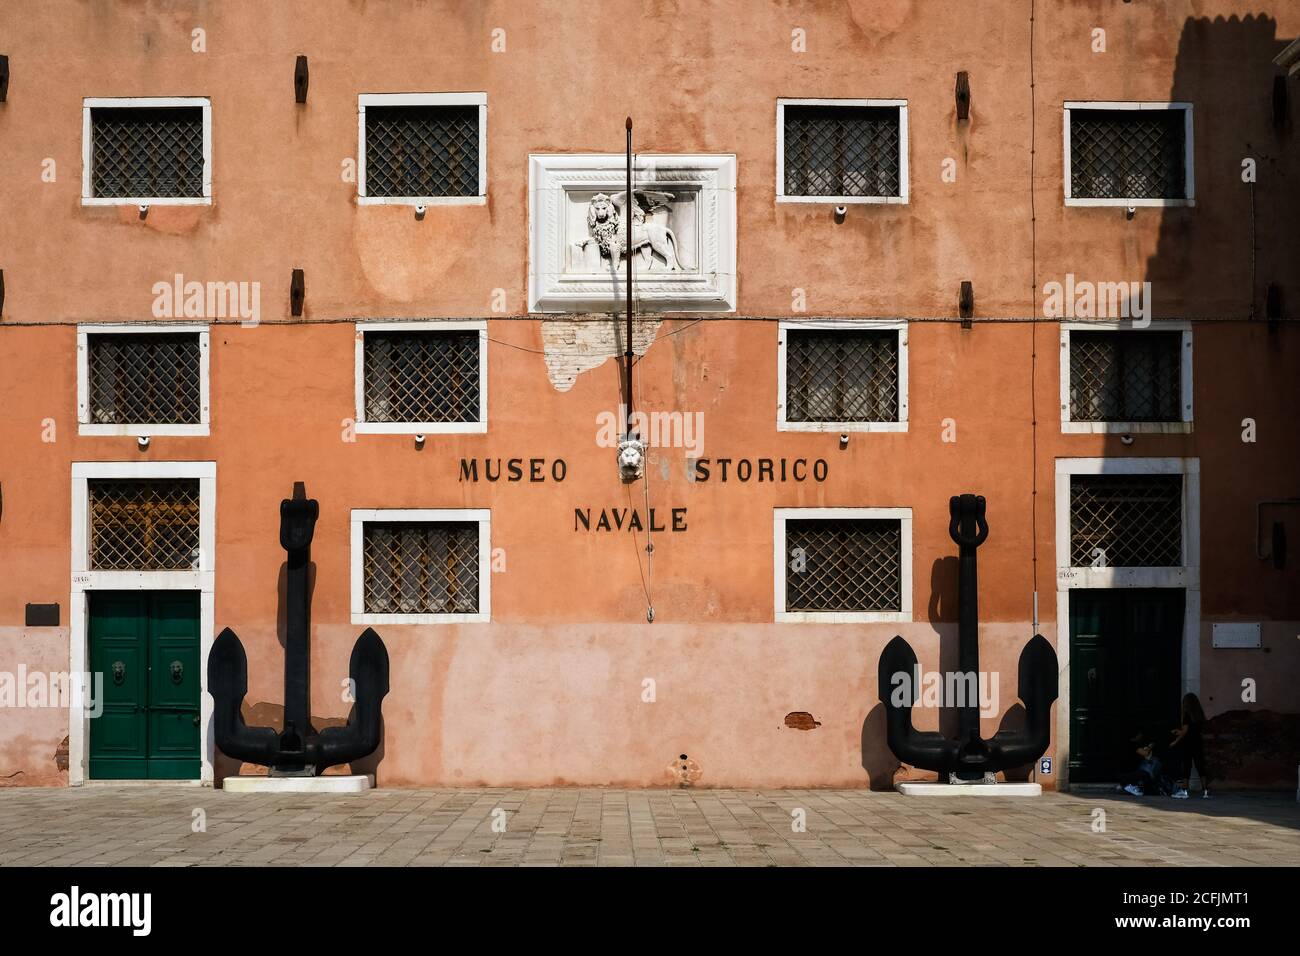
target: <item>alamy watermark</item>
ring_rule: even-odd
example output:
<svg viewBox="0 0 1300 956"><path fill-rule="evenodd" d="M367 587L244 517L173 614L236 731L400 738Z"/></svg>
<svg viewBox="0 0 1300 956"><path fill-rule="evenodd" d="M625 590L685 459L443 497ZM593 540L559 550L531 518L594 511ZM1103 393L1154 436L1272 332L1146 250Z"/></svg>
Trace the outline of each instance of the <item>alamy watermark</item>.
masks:
<svg viewBox="0 0 1300 956"><path fill-rule="evenodd" d="M152 314L157 318L240 318L245 325L257 325L260 321L260 282L237 281L186 281L183 274L177 273L171 282L161 281L154 283L151 289L154 296Z"/></svg>
<svg viewBox="0 0 1300 956"><path fill-rule="evenodd" d="M1132 319L1134 328L1144 328L1150 324L1152 311L1151 283L1147 281L1094 282L1089 280L1077 280L1073 273L1067 273L1064 283L1053 280L1043 285L1043 317L1048 318L1110 319Z"/></svg>
<svg viewBox="0 0 1300 956"><path fill-rule="evenodd" d="M687 457L701 457L704 446L704 413L700 411L693 412L633 411L631 418L631 429L647 447L670 447L687 449ZM603 411L596 416L597 433L596 440L599 448L617 448L628 423L627 407L621 403L617 412Z"/></svg>
<svg viewBox="0 0 1300 956"><path fill-rule="evenodd" d="M20 664L16 672L0 671L0 708L67 708L75 703L93 719L103 714L103 672L80 673L28 671L25 664Z"/></svg>
<svg viewBox="0 0 1300 956"><path fill-rule="evenodd" d="M981 717L995 717L999 712L999 674L995 672L923 672L917 663L911 673L903 671L894 673L890 679L892 688L890 702L893 707L915 706L945 708L978 706Z"/></svg>

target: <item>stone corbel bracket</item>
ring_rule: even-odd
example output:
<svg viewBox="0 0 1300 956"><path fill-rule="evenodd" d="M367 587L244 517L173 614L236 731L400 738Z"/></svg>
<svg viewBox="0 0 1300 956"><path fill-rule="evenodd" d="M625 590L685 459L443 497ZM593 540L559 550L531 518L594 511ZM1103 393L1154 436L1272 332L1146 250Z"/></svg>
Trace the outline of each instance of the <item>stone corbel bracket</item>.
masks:
<svg viewBox="0 0 1300 956"><path fill-rule="evenodd" d="M671 206L684 268L678 271L637 270L634 280L635 307L638 312L730 312L736 310L736 159L735 155L635 154L634 189L673 193ZM599 267L583 268L572 250L589 238L583 212L594 193L621 194L626 190L626 158L621 154L532 154L529 158L529 311L555 313L620 311L626 300L624 269L611 268L608 258L590 257Z"/></svg>

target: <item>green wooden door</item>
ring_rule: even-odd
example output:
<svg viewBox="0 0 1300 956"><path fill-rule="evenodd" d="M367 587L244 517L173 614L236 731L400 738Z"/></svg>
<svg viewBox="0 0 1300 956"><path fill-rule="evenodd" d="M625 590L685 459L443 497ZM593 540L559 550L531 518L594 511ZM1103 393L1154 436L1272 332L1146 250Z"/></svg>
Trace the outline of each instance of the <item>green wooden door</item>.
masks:
<svg viewBox="0 0 1300 956"><path fill-rule="evenodd" d="M166 591L158 592L90 592L89 646L91 671L103 674L104 712L91 721L89 774L91 779L198 779L201 765L199 721L199 595L193 591Z"/></svg>
<svg viewBox="0 0 1300 956"><path fill-rule="evenodd" d="M1166 744L1177 722L1181 692L1181 657L1185 594L1182 589L1078 589L1070 591L1070 778L1078 782L1112 781L1137 764L1131 737L1142 732L1153 734L1159 745Z"/></svg>

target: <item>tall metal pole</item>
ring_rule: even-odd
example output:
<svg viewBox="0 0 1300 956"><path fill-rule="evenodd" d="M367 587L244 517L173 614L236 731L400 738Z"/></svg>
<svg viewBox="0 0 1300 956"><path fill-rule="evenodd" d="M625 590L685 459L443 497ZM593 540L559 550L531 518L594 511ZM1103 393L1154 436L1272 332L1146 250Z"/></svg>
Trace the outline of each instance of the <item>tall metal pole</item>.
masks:
<svg viewBox="0 0 1300 956"><path fill-rule="evenodd" d="M626 434L630 439L632 435L632 423L633 403L632 399L633 325L633 254L632 238L634 213L636 206L632 181L632 120L629 115L626 120L626 198L624 207L627 229L625 253L627 260L627 271L626 292L627 300L625 354L625 383L627 415Z"/></svg>

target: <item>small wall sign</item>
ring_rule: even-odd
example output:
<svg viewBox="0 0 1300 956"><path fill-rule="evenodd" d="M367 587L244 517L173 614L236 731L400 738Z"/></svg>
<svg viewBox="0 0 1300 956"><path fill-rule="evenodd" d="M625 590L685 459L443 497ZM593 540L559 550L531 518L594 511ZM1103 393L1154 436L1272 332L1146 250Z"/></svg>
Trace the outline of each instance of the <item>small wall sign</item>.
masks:
<svg viewBox="0 0 1300 956"><path fill-rule="evenodd" d="M1257 623L1213 623L1212 628L1212 647L1217 648L1261 648L1261 625Z"/></svg>
<svg viewBox="0 0 1300 956"><path fill-rule="evenodd" d="M1040 774L1049 775L1052 773L1052 757L1043 757L1040 761Z"/></svg>

